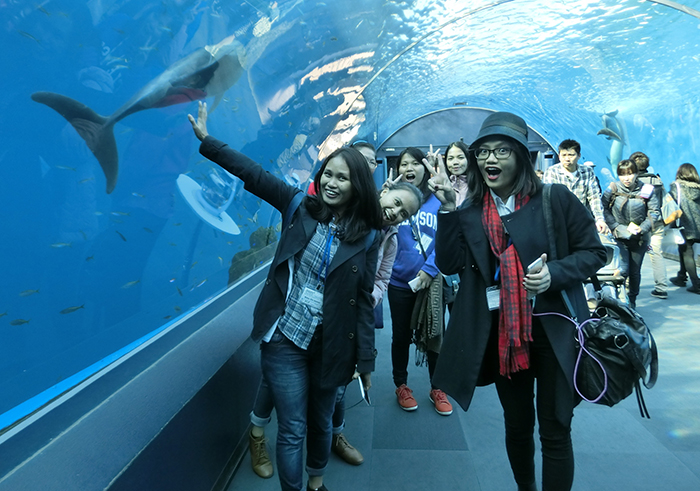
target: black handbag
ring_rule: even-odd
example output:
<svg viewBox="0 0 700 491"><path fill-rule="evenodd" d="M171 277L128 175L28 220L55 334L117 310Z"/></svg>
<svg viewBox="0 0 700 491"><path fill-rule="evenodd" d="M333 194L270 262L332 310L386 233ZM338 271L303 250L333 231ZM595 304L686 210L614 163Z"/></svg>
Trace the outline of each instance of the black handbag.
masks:
<svg viewBox="0 0 700 491"><path fill-rule="evenodd" d="M643 319L634 309L614 298L602 297L592 317L579 325L576 319L574 310L566 291L562 290L562 297L577 328L578 355L574 371L574 388L584 401L613 406L635 391L641 416L650 418L641 390L640 379L648 390L653 387L658 377L658 356L656 344L650 331ZM551 204L551 185L545 185L543 191L543 209L552 259L556 259L556 251ZM602 290L596 276L592 276L591 281L598 292Z"/></svg>
<svg viewBox="0 0 700 491"><path fill-rule="evenodd" d="M627 305L614 298L603 297L592 317L578 326L578 337L579 351L574 372L574 386L579 395L588 402L603 404L611 407L635 392L642 417L650 418L641 392L640 379L647 389L652 389L658 377L658 355L655 341L648 327L640 315Z"/></svg>

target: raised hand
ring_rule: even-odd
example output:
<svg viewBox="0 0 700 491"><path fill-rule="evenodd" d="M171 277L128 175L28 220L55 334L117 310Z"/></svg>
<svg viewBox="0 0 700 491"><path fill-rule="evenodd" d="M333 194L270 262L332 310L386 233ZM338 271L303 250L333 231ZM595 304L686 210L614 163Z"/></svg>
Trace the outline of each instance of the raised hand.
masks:
<svg viewBox="0 0 700 491"><path fill-rule="evenodd" d="M202 142L208 135L206 124L207 116L207 107L206 103L199 101L198 114L198 119L196 120L192 115L188 114L188 118L193 128L195 134L197 138Z"/></svg>
<svg viewBox="0 0 700 491"><path fill-rule="evenodd" d="M426 158L422 163L431 176L427 183L430 190L442 204L444 209L448 211L456 209L456 195L451 182L447 174L443 159L441 154L436 153L436 164L432 167Z"/></svg>
<svg viewBox="0 0 700 491"><path fill-rule="evenodd" d="M438 148L437 150L433 151L433 147L431 143L430 146L430 150L426 153L426 157L430 166L435 167L437 163L437 159L440 154L440 149Z"/></svg>
<svg viewBox="0 0 700 491"><path fill-rule="evenodd" d="M393 175L393 168L389 169L388 179L383 183L382 188L382 192L389 190L393 188L395 184L404 180L404 176L400 173L394 180Z"/></svg>

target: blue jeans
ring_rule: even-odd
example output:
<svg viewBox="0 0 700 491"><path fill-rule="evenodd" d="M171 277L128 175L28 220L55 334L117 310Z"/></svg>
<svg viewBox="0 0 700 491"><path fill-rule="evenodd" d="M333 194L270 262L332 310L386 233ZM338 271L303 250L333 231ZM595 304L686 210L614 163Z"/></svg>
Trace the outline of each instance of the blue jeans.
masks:
<svg viewBox="0 0 700 491"><path fill-rule="evenodd" d="M303 489L303 472L302 455L305 435L307 439L306 470L309 476L320 476L324 474L329 459L331 444L331 421L337 393L337 387L329 388L321 388L322 354L321 326L319 326L307 350L297 347L277 329L268 343L263 343L261 347L261 358L263 375L268 384L277 413L278 429L276 452L279 480L283 491L298 491Z"/></svg>

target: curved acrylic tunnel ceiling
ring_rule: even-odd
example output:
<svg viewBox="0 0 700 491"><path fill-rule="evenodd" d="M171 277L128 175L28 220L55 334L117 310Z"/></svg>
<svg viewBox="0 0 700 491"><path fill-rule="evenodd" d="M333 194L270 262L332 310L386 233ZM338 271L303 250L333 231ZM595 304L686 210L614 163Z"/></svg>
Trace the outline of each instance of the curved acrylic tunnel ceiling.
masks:
<svg viewBox="0 0 700 491"><path fill-rule="evenodd" d="M680 162L694 161L698 124L696 112L700 83L700 56L697 11L674 2L624 1L586 1L564 2L503 0L492 2L465 2L459 1L399 3L388 2L371 12L346 13L345 29L330 29L341 46L344 30L350 41L358 31L377 41L351 50L344 59L352 62L355 72L343 81L346 86L332 88L350 104L359 94L328 142L332 148L357 136L373 136L380 143L403 124L428 112L452 106L471 106L516 112L554 145L566 137L582 141L584 158L602 164L641 149L649 154L656 170L670 183ZM620 136L624 146L597 132L607 126ZM602 117L617 112L615 119Z"/></svg>

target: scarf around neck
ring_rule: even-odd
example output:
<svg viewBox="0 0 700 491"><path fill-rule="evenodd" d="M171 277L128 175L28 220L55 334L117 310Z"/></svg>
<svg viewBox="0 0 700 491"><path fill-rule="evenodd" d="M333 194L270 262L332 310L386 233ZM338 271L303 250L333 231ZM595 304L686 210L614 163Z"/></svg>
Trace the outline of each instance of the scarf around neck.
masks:
<svg viewBox="0 0 700 491"><path fill-rule="evenodd" d="M500 304L498 333L499 371L501 375L509 377L513 373L529 368L529 344L532 340L532 308L523 285L524 273L520 259L514 246L507 238L503 223L491 193L487 192L484 197L482 219L482 224L487 235L492 252L497 257L500 268ZM518 195L515 199L515 211L529 201L529 196Z"/></svg>

